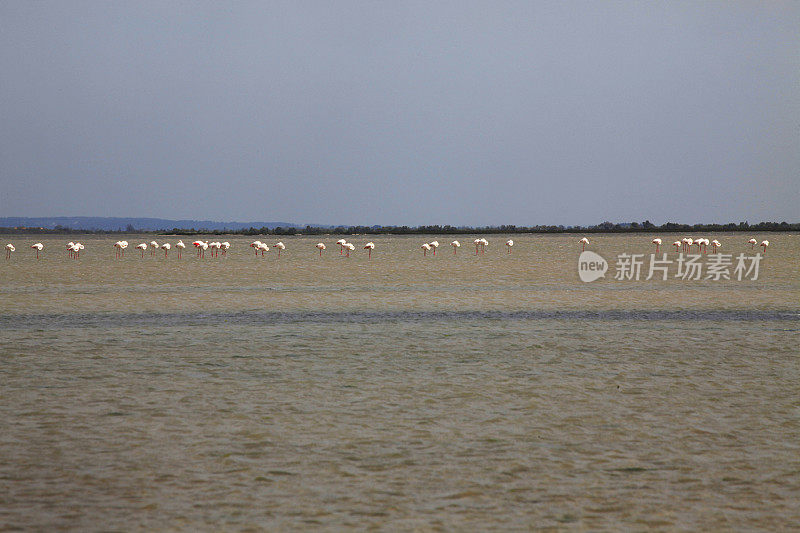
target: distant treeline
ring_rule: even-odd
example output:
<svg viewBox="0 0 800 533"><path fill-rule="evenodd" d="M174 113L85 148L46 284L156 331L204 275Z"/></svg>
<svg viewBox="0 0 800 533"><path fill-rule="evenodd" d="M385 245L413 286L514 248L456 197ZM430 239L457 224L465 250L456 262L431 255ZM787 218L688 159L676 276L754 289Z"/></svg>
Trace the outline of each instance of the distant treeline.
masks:
<svg viewBox="0 0 800 533"><path fill-rule="evenodd" d="M550 225L522 226L508 225L476 227L442 225L406 226L348 226L326 227L307 226L303 227L267 227L232 230L210 230L206 228L175 228L158 231L144 231L130 225L124 230L77 229L57 226L52 229L18 227L12 228L0 227L0 234L121 234L136 233L188 235L304 235L339 234L343 235L364 234L442 234L499 234L522 233L691 233L724 232L800 232L800 223L774 222L761 222L753 225L746 222L721 224L682 224L670 222L658 226L647 221L643 222L619 223L604 222L593 226L556 226Z"/></svg>

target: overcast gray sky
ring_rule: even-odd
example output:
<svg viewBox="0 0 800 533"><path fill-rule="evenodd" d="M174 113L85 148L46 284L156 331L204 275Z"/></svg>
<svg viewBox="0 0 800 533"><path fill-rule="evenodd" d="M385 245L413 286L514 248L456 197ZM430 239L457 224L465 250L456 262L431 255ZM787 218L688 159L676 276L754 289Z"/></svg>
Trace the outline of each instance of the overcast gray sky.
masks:
<svg viewBox="0 0 800 533"><path fill-rule="evenodd" d="M285 220L300 223L349 224L592 224L604 221L713 222L800 219L800 2L516 2L420 1L96 2L7 0L0 3L0 216L132 216L226 220Z"/></svg>

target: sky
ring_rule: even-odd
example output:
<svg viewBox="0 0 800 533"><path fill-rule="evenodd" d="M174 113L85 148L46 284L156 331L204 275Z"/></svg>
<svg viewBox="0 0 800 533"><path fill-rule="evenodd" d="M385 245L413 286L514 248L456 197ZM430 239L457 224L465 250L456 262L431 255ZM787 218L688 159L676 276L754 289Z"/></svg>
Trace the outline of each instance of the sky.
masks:
<svg viewBox="0 0 800 533"><path fill-rule="evenodd" d="M763 2L395 1L113 2L5 0L0 11L0 216L111 216L369 225L578 225L633 221L700 223L800 219L800 2Z"/></svg>

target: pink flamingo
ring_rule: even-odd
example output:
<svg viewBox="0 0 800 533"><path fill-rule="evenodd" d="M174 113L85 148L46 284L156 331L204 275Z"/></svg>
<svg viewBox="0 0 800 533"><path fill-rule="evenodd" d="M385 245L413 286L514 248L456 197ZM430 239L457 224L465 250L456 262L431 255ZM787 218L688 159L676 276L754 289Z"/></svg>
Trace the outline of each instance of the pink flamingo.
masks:
<svg viewBox="0 0 800 533"><path fill-rule="evenodd" d="M651 242L651 243L656 245L656 253L659 253L660 247L661 243L662 245L662 240L659 238L654 238Z"/></svg>
<svg viewBox="0 0 800 533"><path fill-rule="evenodd" d="M585 251L585 246L589 244L589 242L588 238L584 237L579 241L582 245L582 251Z"/></svg>
<svg viewBox="0 0 800 533"><path fill-rule="evenodd" d="M161 246L165 253L165 259L168 255L168 253L171 247L172 246L168 243L163 243Z"/></svg>
<svg viewBox="0 0 800 533"><path fill-rule="evenodd" d="M321 242L316 244L316 247L319 251L319 255L321 258L322 254L322 251L326 249L326 245L323 243Z"/></svg>
<svg viewBox="0 0 800 533"><path fill-rule="evenodd" d="M340 245L340 255L344 254L343 253L344 248L347 243L345 239L341 239L337 241L336 244Z"/></svg>
<svg viewBox="0 0 800 533"><path fill-rule="evenodd" d="M505 242L506 246L508 247L507 252L509 254L511 253L511 249L514 245L514 241L510 239Z"/></svg>
<svg viewBox="0 0 800 533"><path fill-rule="evenodd" d="M354 250L355 248L355 246L351 243L347 243L343 246L347 249L346 257L350 258L350 252Z"/></svg>
<svg viewBox="0 0 800 533"><path fill-rule="evenodd" d="M424 256L428 255L427 254L427 251L431 250L431 246L427 243L425 243L421 245L421 249L422 248L424 252Z"/></svg>
<svg viewBox="0 0 800 533"><path fill-rule="evenodd" d="M368 242L363 248L368 250L368 259L371 259L371 253L375 246L373 242Z"/></svg>
<svg viewBox="0 0 800 533"><path fill-rule="evenodd" d="M279 242L273 245L273 248L277 248L278 250L278 256L280 259L281 251L286 249L286 247L283 243L279 241Z"/></svg>
<svg viewBox="0 0 800 533"><path fill-rule="evenodd" d="M7 260L10 259L12 252L16 251L15 250L15 246L14 248L13 244L10 243L6 245L6 258Z"/></svg>
<svg viewBox="0 0 800 533"><path fill-rule="evenodd" d="M680 241L677 241L673 242L673 244L676 248L676 252L678 252L680 247L682 246L682 242Z"/></svg>
<svg viewBox="0 0 800 533"><path fill-rule="evenodd" d="M763 247L763 250L765 254L767 248L769 245L770 244L768 240L765 240L761 242L760 246Z"/></svg>
<svg viewBox="0 0 800 533"><path fill-rule="evenodd" d="M436 240L434 240L429 243L432 248L434 257L436 255L436 251L440 245L440 243Z"/></svg>
<svg viewBox="0 0 800 533"><path fill-rule="evenodd" d="M142 259L144 257L144 253L147 248L147 243L140 243L134 248L142 250L141 251L141 255Z"/></svg>
<svg viewBox="0 0 800 533"><path fill-rule="evenodd" d="M717 240L715 239L711 241L712 249L712 253L716 253L717 248L719 248L721 247L721 243Z"/></svg>
<svg viewBox="0 0 800 533"><path fill-rule="evenodd" d="M186 247L182 240L180 240L176 243L176 247L179 260L182 256L182 252L185 247Z"/></svg>
<svg viewBox="0 0 800 533"><path fill-rule="evenodd" d="M748 240L748 244L749 242L751 245L751 250L754 249L755 244L756 246L757 240L754 238L752 238Z"/></svg>
<svg viewBox="0 0 800 533"><path fill-rule="evenodd" d="M40 242L34 244L30 247L36 249L36 255L37 261L39 258L39 253L43 248L44 247L42 243Z"/></svg>
<svg viewBox="0 0 800 533"><path fill-rule="evenodd" d="M457 250L461 245L459 241L457 240L455 240L450 243L453 248L454 252L454 256L455 255L457 254Z"/></svg>

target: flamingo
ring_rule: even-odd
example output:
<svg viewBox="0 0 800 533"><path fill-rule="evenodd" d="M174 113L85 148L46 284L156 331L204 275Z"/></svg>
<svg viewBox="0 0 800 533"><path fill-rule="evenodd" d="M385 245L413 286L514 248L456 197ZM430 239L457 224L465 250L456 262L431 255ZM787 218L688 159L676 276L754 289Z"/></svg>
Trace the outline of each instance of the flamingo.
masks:
<svg viewBox="0 0 800 533"><path fill-rule="evenodd" d="M316 247L319 251L319 255L321 258L322 252L322 251L326 249L326 245L323 243L321 242L316 244Z"/></svg>
<svg viewBox="0 0 800 533"><path fill-rule="evenodd" d="M350 252L354 250L355 248L355 246L351 243L347 243L343 246L347 249L346 257L350 258Z"/></svg>
<svg viewBox="0 0 800 533"><path fill-rule="evenodd" d="M759 246L763 247L765 253L767 248L769 245L770 244L768 240L765 240L761 242Z"/></svg>
<svg viewBox="0 0 800 533"><path fill-rule="evenodd" d="M171 246L169 243L164 243L160 246L165 252L165 259L168 255L168 251L170 250Z"/></svg>
<svg viewBox="0 0 800 533"><path fill-rule="evenodd" d="M228 241L225 241L221 243L220 242L223 256L227 256L227 252L231 245L230 244Z"/></svg>
<svg viewBox="0 0 800 533"><path fill-rule="evenodd" d="M697 239L696 239L695 243L698 247L698 252L704 252L705 250L704 246L708 245L709 240L708 242L705 238L699 238Z"/></svg>
<svg viewBox="0 0 800 533"><path fill-rule="evenodd" d="M203 251L208 248L208 244L200 240L197 240L192 243L195 247L197 251L197 257L201 257L201 253L204 257ZM204 249L203 247L204 243L206 245Z"/></svg>
<svg viewBox="0 0 800 533"><path fill-rule="evenodd" d="M142 259L144 257L144 253L147 248L147 243L140 243L134 248L142 250L141 251L141 255Z"/></svg>
<svg viewBox="0 0 800 533"><path fill-rule="evenodd" d="M160 247L159 246L158 243L154 240L149 243L152 248L151 249L151 255L154 255L156 250Z"/></svg>
<svg viewBox="0 0 800 533"><path fill-rule="evenodd" d="M485 247L488 246L489 242L485 238L481 238L480 240L481 248L481 253L484 254L485 254Z"/></svg>
<svg viewBox="0 0 800 533"><path fill-rule="evenodd" d="M215 241L210 243L209 242L209 246L212 250L212 254L211 252L212 257L217 257L219 256L219 252L221 248L221 243L217 241Z"/></svg>
<svg viewBox="0 0 800 533"><path fill-rule="evenodd" d="M509 254L511 253L511 249L514 245L514 241L510 239L505 242L508 249L507 253Z"/></svg>
<svg viewBox="0 0 800 533"><path fill-rule="evenodd" d="M72 257L72 248L74 245L74 244L71 240L70 242L66 244L66 247L68 252L68 256L71 257Z"/></svg>
<svg viewBox="0 0 800 533"><path fill-rule="evenodd" d="M273 245L273 248L277 248L278 250L278 257L280 258L281 251L286 249L286 247L283 243L279 241L279 242Z"/></svg>
<svg viewBox="0 0 800 533"><path fill-rule="evenodd" d="M754 238L750 238L747 242L751 244L751 249L753 249L757 242L758 241Z"/></svg>
<svg viewBox="0 0 800 533"><path fill-rule="evenodd" d="M6 260L10 259L11 255L15 250L15 248L13 244L10 243L6 245Z"/></svg>
<svg viewBox="0 0 800 533"><path fill-rule="evenodd" d="M343 253L344 248L347 243L345 239L341 239L337 241L336 244L340 245L340 255L344 254Z"/></svg>
<svg viewBox="0 0 800 533"><path fill-rule="evenodd" d="M585 237L579 241L582 245L582 251L585 251L585 247L588 243L589 245L589 240Z"/></svg>
<svg viewBox="0 0 800 533"><path fill-rule="evenodd" d="M31 248L36 249L36 255L37 261L39 258L39 253L44 247L44 245L40 242L38 242L32 245L31 244Z"/></svg>
<svg viewBox="0 0 800 533"><path fill-rule="evenodd" d="M690 249L694 242L692 238L685 238L684 240L683 238L684 244L684 248L687 253L691 250Z"/></svg>
<svg viewBox="0 0 800 533"><path fill-rule="evenodd" d="M262 258L264 255L264 251L268 252L270 249L268 245L262 242L260 242L257 249L261 251Z"/></svg>
<svg viewBox="0 0 800 533"><path fill-rule="evenodd" d="M251 242L249 246L254 248L255 255L257 256L258 254L259 248L260 250L261 241L257 240L252 242Z"/></svg>
<svg viewBox="0 0 800 533"><path fill-rule="evenodd" d="M128 245L128 241L117 241L114 245L116 249L116 258L124 257L124 250ZM79 243L74 243L72 247L73 253L75 250L75 244L81 244Z"/></svg>
<svg viewBox="0 0 800 533"><path fill-rule="evenodd" d="M434 240L429 243L433 250L433 254L434 256L436 255L436 251L440 245L440 243L436 240Z"/></svg>
<svg viewBox="0 0 800 533"><path fill-rule="evenodd" d="M186 247L182 240L179 240L175 245L178 252L178 258L180 259L182 256L182 252L185 247Z"/></svg>
<svg viewBox="0 0 800 533"><path fill-rule="evenodd" d="M76 260L77 259L79 258L80 251L84 249L84 245L79 242L77 242L72 246L73 256ZM128 244L126 241L122 241L124 244L123 250Z"/></svg>
<svg viewBox="0 0 800 533"><path fill-rule="evenodd" d="M476 248L476 255L478 255L480 246L482 241L480 238L476 238L473 242L475 244Z"/></svg>
<svg viewBox="0 0 800 533"><path fill-rule="evenodd" d="M676 252L678 252L679 248L682 246L682 242L680 241L677 241L673 242L673 244L676 248Z"/></svg>
<svg viewBox="0 0 800 533"><path fill-rule="evenodd" d="M461 245L459 241L457 240L455 240L450 243L450 245L453 247L454 253L455 256L457 252L457 250Z"/></svg>
<svg viewBox="0 0 800 533"><path fill-rule="evenodd" d="M656 253L659 253L660 246L662 243L662 239L658 238L654 238L651 242L651 243L656 245Z"/></svg>
<svg viewBox="0 0 800 533"><path fill-rule="evenodd" d="M202 242L200 246L201 253L201 257L205 258L205 251L208 250L209 246L208 240L204 242Z"/></svg>
<svg viewBox="0 0 800 533"><path fill-rule="evenodd" d="M431 250L431 246L427 243L425 243L421 245L421 249L422 248L424 252L424 256L426 256L427 252L427 251Z"/></svg>
<svg viewBox="0 0 800 533"><path fill-rule="evenodd" d="M710 244L712 245L712 253L716 253L717 248L721 248L721 244L718 240L714 239L715 240L712 240Z"/></svg>
<svg viewBox="0 0 800 533"><path fill-rule="evenodd" d="M368 242L364 247L364 249L368 249L368 254L369 252L368 259L371 259L371 253L375 246L373 242Z"/></svg>

